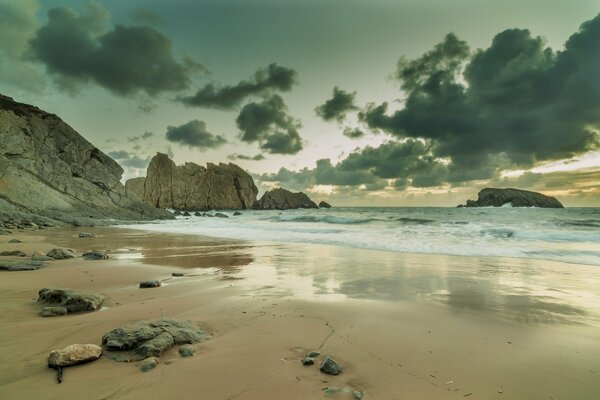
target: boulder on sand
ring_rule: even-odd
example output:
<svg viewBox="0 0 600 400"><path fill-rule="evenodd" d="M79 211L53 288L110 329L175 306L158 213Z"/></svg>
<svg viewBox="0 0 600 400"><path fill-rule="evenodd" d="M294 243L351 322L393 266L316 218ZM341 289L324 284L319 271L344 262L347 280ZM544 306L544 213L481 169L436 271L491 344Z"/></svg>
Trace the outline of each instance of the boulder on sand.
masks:
<svg viewBox="0 0 600 400"><path fill-rule="evenodd" d="M71 366L96 360L102 355L103 350L101 346L93 344L73 344L59 350L55 350L51 351L48 360L48 367L52 368L65 367Z"/></svg>
<svg viewBox="0 0 600 400"><path fill-rule="evenodd" d="M70 249L62 248L54 248L47 253L46 256L56 260L60 260L67 259L76 258L76 254Z"/></svg>
<svg viewBox="0 0 600 400"><path fill-rule="evenodd" d="M159 287L161 286L161 282L157 280L146 280L148 281L143 281L139 283L139 288L154 288Z"/></svg>
<svg viewBox="0 0 600 400"><path fill-rule="evenodd" d="M0 252L0 256L10 256L25 257L26 255L25 253L19 250L13 250L11 251L4 251Z"/></svg>
<svg viewBox="0 0 600 400"><path fill-rule="evenodd" d="M109 257L104 251L96 250L92 250L83 254L82 257L87 260L105 260L109 259Z"/></svg>
<svg viewBox="0 0 600 400"><path fill-rule="evenodd" d="M330 357L326 357L321 363L319 369L323 372L330 375L337 375L341 373L343 369L339 363Z"/></svg>
<svg viewBox="0 0 600 400"><path fill-rule="evenodd" d="M101 308L102 304L105 299L105 297L99 294L93 293L89 293L67 289L52 289L44 288L39 291L38 303L47 304L54 306L63 307L70 313L95 311Z"/></svg>
<svg viewBox="0 0 600 400"><path fill-rule="evenodd" d="M190 344L209 337L193 323L189 321L163 318L163 319L130 323L114 329L103 336L102 341L106 356L117 361L138 361L151 356L157 357L173 345Z"/></svg>
<svg viewBox="0 0 600 400"><path fill-rule="evenodd" d="M0 270L9 271L27 271L36 270L45 267L46 263L42 261L37 261L31 260L33 261L0 261Z"/></svg>

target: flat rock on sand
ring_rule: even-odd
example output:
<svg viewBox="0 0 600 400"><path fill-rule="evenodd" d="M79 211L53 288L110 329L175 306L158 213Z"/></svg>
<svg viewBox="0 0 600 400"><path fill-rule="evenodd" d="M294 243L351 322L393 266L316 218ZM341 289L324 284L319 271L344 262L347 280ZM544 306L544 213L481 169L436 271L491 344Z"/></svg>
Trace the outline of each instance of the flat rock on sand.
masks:
<svg viewBox="0 0 600 400"><path fill-rule="evenodd" d="M72 250L64 248L54 248L47 253L46 256L56 260L59 260L75 258L77 257L75 253Z"/></svg>
<svg viewBox="0 0 600 400"><path fill-rule="evenodd" d="M161 286L161 282L157 280L146 280L148 281L143 281L139 283L139 288L154 288L159 287Z"/></svg>
<svg viewBox="0 0 600 400"><path fill-rule="evenodd" d="M25 257L26 255L25 253L19 250L13 250L11 251L4 251L0 252L0 256L12 256Z"/></svg>
<svg viewBox="0 0 600 400"><path fill-rule="evenodd" d="M166 350L175 345L190 344L209 337L193 323L189 321L163 318L158 320L133 322L117 328L105 334L102 339L102 345L106 351L105 355L113 360L126 362L131 361L137 361L152 356L158 357Z"/></svg>
<svg viewBox="0 0 600 400"><path fill-rule="evenodd" d="M96 250L92 250L83 254L82 257L87 260L105 260L109 259L109 257L104 251Z"/></svg>
<svg viewBox="0 0 600 400"><path fill-rule="evenodd" d="M47 263L40 261L35 261L0 261L0 270L9 271L27 271L36 270L45 267Z"/></svg>
<svg viewBox="0 0 600 400"><path fill-rule="evenodd" d="M59 350L52 350L48 358L48 367L53 368L61 368L97 360L101 356L103 351L102 347L94 344L74 344Z"/></svg>
<svg viewBox="0 0 600 400"><path fill-rule="evenodd" d="M52 289L43 288L39 292L38 302L42 304L49 304L56 307L64 307L69 313L97 311L101 307L105 297L96 293L89 293L68 289ZM43 315L47 317L52 315Z"/></svg>

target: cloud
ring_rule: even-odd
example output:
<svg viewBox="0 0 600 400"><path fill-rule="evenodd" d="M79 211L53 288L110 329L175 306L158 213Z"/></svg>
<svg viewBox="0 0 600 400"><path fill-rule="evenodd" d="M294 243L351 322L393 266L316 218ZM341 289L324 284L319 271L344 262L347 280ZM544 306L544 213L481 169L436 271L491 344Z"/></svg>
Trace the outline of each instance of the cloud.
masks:
<svg viewBox="0 0 600 400"><path fill-rule="evenodd" d="M206 125L205 121L193 120L177 127L171 126L167 126L166 138L168 141L177 143L201 150L212 149L217 148L228 142L222 135L215 135L207 131Z"/></svg>
<svg viewBox="0 0 600 400"><path fill-rule="evenodd" d="M358 128L352 128L348 127L344 129L343 134L343 135L353 139L362 138L364 135L364 131Z"/></svg>
<svg viewBox="0 0 600 400"><path fill-rule="evenodd" d="M261 149L266 152L274 154L297 154L303 147L302 140L298 132L301 123L287 114L287 108L282 98L278 95L274 94L258 103L254 102L245 105L241 110L236 120L237 125L241 132L240 139L245 142L250 143L258 142Z"/></svg>
<svg viewBox="0 0 600 400"><path fill-rule="evenodd" d="M241 81L235 85L227 85L223 86L213 83L208 84L199 90L195 95L186 97L181 96L177 99L188 106L193 106L229 110L234 109L239 106L242 101L251 96L261 95L271 91L280 91L285 92L291 90L292 86L297 83L297 71L272 63L265 69L258 69L250 79Z"/></svg>
<svg viewBox="0 0 600 400"><path fill-rule="evenodd" d="M4 85L10 85L14 91L23 89L36 93L42 92L45 87L45 80L41 71L37 70L35 66L28 62L26 54L29 41L39 26L36 17L39 6L38 2L34 0L22 0L18 1L8 0L0 0L0 82Z"/></svg>
<svg viewBox="0 0 600 400"><path fill-rule="evenodd" d="M144 140L146 140L154 136L154 133L152 132L144 132L144 133L138 136L131 136L127 138L127 141L134 143Z"/></svg>
<svg viewBox="0 0 600 400"><path fill-rule="evenodd" d="M264 154L259 153L254 156L250 156L239 154L231 154L226 157L230 160L244 160L257 161L264 160L265 158Z"/></svg>
<svg viewBox="0 0 600 400"><path fill-rule="evenodd" d="M334 86L332 98L328 100L323 104L315 108L316 114L326 121L335 120L339 122L343 121L347 112L351 111L358 110L355 104L355 100L356 92L350 93L344 91Z"/></svg>
<svg viewBox="0 0 600 400"><path fill-rule="evenodd" d="M459 181L494 177L502 169L517 166L527 168L541 161L565 158L599 147L600 113L600 79L597 72L600 68L600 15L582 25L579 31L571 36L561 51L556 52L546 47L542 38L532 36L528 30L510 29L497 34L488 48L470 52L467 44L451 33L433 49L419 58L409 61L403 59L399 62L397 76L406 95L402 109L389 113L387 103L370 105L360 113L360 118L372 129L380 129L398 138L419 138L430 142L433 156L449 160L449 179Z"/></svg>
<svg viewBox="0 0 600 400"><path fill-rule="evenodd" d="M148 164L150 163L151 157L141 158L138 156L125 150L116 150L107 153L108 156L114 159L123 167L128 168L143 169L147 168Z"/></svg>
<svg viewBox="0 0 600 400"><path fill-rule="evenodd" d="M153 28L146 26L131 26L115 25L110 27L111 16L107 10L97 3L91 2L81 15L69 7L56 7L48 11L48 21L36 33L30 42L32 58L44 64L60 88L73 92L78 90L83 83L93 82L118 95L126 96L142 93L153 95L169 91L179 91L187 88L192 75L203 70L202 66L188 58L177 60L173 55L172 44L169 38Z"/></svg>

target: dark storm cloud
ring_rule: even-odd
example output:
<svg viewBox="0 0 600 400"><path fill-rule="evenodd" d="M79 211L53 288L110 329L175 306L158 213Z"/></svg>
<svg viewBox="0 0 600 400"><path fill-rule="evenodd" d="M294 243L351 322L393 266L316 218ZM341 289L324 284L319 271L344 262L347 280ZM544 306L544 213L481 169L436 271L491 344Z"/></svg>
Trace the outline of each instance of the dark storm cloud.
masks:
<svg viewBox="0 0 600 400"><path fill-rule="evenodd" d="M265 156L264 155L259 153L254 156L249 156L241 154L231 154L226 157L230 160L244 160L257 161L264 160Z"/></svg>
<svg viewBox="0 0 600 400"><path fill-rule="evenodd" d="M381 190L388 186L388 180L395 180L395 186L396 190L406 189L409 185L420 187L437 186L448 178L449 171L447 166L434 158L431 153L431 146L419 140L410 139L403 142L392 141L376 147L369 146L351 153L346 158L335 165L328 159L318 160L315 168L310 169L306 168L297 172L290 171L283 168L276 174L264 174L257 177L260 181L278 182L285 186L293 186L299 189L305 189L317 185L354 186L364 186L366 190Z"/></svg>
<svg viewBox="0 0 600 400"><path fill-rule="evenodd" d="M259 103L253 102L245 105L241 110L236 120L237 125L241 132L240 139L245 142L250 143L258 142L261 149L269 153L276 154L297 154L303 147L302 140L297 130L301 127L300 122L287 114L287 108L283 100L280 96L275 94Z"/></svg>
<svg viewBox="0 0 600 400"><path fill-rule="evenodd" d="M186 97L179 97L178 100L189 106L193 106L228 110L235 109L242 101L251 96L260 95L273 90L285 92L291 90L292 86L297 83L297 71L272 63L265 69L258 69L250 79L241 81L235 85L227 85L223 86L212 83L208 84L199 90L195 95Z"/></svg>
<svg viewBox="0 0 600 400"><path fill-rule="evenodd" d="M152 95L167 91L179 91L187 88L193 74L204 68L190 59L177 60L173 55L171 40L153 28L145 26L128 26L116 25L109 30L110 13L96 3L90 3L85 13L80 14L67 7L55 7L48 12L48 21L36 33L30 43L32 57L43 63L61 87L71 91L76 90L83 83L92 81L119 95L130 95L142 92Z"/></svg>
<svg viewBox="0 0 600 400"><path fill-rule="evenodd" d="M467 44L451 34L433 49L419 58L411 61L403 60L399 61L397 76L406 95L403 109L389 113L387 103L369 106L359 116L371 129L380 129L400 138L422 138L430 142L433 156L449 159L447 179L455 181L488 178L494 176L501 169L513 166L529 167L539 161L569 157L598 147L598 131L600 124L600 20L599 16L582 25L579 31L570 37L562 51L556 52L546 47L541 37L533 37L528 30L510 29L496 35L489 48L470 53ZM434 174L442 177L442 172Z"/></svg>
<svg viewBox="0 0 600 400"><path fill-rule="evenodd" d="M129 152L125 150L117 150L106 153L108 156L116 160L121 166L125 167L141 169L146 169L152 157L141 158L137 155Z"/></svg>
<svg viewBox="0 0 600 400"><path fill-rule="evenodd" d="M348 137L354 139L360 138L364 136L364 131L358 128L352 128L348 127L344 129L343 134L343 135Z"/></svg>
<svg viewBox="0 0 600 400"><path fill-rule="evenodd" d="M355 104L355 100L356 92L350 93L340 89L334 86L332 98L327 100L325 103L315 108L316 114L326 121L335 120L339 122L343 121L347 112L351 111L358 110Z"/></svg>
<svg viewBox="0 0 600 400"><path fill-rule="evenodd" d="M228 142L223 136L210 133L207 129L205 121L193 120L177 127L171 126L167 126L167 131L165 135L167 140L173 142L177 143L201 150L217 148Z"/></svg>

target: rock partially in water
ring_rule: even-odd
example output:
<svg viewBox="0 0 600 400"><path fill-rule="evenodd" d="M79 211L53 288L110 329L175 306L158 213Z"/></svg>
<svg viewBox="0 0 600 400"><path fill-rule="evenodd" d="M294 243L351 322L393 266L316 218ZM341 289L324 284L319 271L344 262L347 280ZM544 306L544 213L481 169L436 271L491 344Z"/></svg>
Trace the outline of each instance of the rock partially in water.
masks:
<svg viewBox="0 0 600 400"><path fill-rule="evenodd" d="M229 218L229 216L223 213L217 212L214 216L218 218Z"/></svg>
<svg viewBox="0 0 600 400"><path fill-rule="evenodd" d="M172 276L175 277L183 277L184 275L184 273L176 272L172 273Z"/></svg>
<svg viewBox="0 0 600 400"><path fill-rule="evenodd" d="M51 250L46 254L46 256L51 258L57 260L69 259L77 257L73 250L64 248L55 248Z"/></svg>
<svg viewBox="0 0 600 400"><path fill-rule="evenodd" d="M186 212L183 212L182 216L186 217L190 217L191 215L188 211L184 211Z"/></svg>
<svg viewBox="0 0 600 400"><path fill-rule="evenodd" d="M159 359L156 357L149 357L145 359L144 359L138 364L138 368L143 372L148 372L156 367L159 363Z"/></svg>
<svg viewBox="0 0 600 400"><path fill-rule="evenodd" d="M82 257L87 260L105 260L109 259L109 257L104 251L96 250L92 250L83 254Z"/></svg>
<svg viewBox="0 0 600 400"><path fill-rule="evenodd" d="M175 216L182 216L182 213L178 210L177 210L172 214Z"/></svg>
<svg viewBox="0 0 600 400"><path fill-rule="evenodd" d="M236 211L232 214L235 216L237 216L242 215L242 213L238 211Z"/></svg>
<svg viewBox="0 0 600 400"><path fill-rule="evenodd" d="M265 192L261 198L254 205L253 209L275 210L296 209L301 208L308 209L310 208L317 209L318 207L307 195L301 192L294 193L282 188L278 188Z"/></svg>
<svg viewBox="0 0 600 400"><path fill-rule="evenodd" d="M94 344L73 344L59 350L55 350L51 351L48 360L48 368L62 368L97 360L101 356L103 351L102 347Z"/></svg>
<svg viewBox="0 0 600 400"><path fill-rule="evenodd" d="M117 361L136 361L145 358L149 355L158 356L163 352L173 345L190 344L209 337L193 323L189 321L163 318L158 320L133 322L115 329L105 334L102 339L102 343L106 351L106 356Z"/></svg>
<svg viewBox="0 0 600 400"><path fill-rule="evenodd" d="M67 315L69 313L68 312L67 308L60 306L51 306L49 307L45 307L40 311L39 315L43 317L51 317Z"/></svg>
<svg viewBox="0 0 600 400"><path fill-rule="evenodd" d="M104 296L96 293L90 293L67 289L52 289L44 288L39 291L38 303L43 304L49 304L55 306L64 307L70 313L95 311L100 309L105 298Z"/></svg>
<svg viewBox="0 0 600 400"><path fill-rule="evenodd" d="M36 270L45 267L47 263L40 261L36 261L33 260L29 261L0 261L0 270L9 271L27 271Z"/></svg>
<svg viewBox="0 0 600 400"><path fill-rule="evenodd" d="M148 281L143 281L139 283L139 288L154 288L159 287L161 286L161 282L157 280L146 280Z"/></svg>
<svg viewBox="0 0 600 400"><path fill-rule="evenodd" d="M491 188L485 188L479 192L477 200L468 200L464 206L462 205L458 207L500 207L504 206L519 207L559 208L563 208L563 206L556 198L547 196L540 193L510 188L505 189Z"/></svg>
<svg viewBox="0 0 600 400"><path fill-rule="evenodd" d="M318 206L320 207L318 208L331 208L332 206L328 203L324 201L321 201Z"/></svg>
<svg viewBox="0 0 600 400"><path fill-rule="evenodd" d="M96 236L96 234L94 233L84 232L80 232L79 235L80 238L95 238Z"/></svg>
<svg viewBox="0 0 600 400"><path fill-rule="evenodd" d="M180 356L185 358L187 357L191 357L193 356L195 352L195 348L191 346L183 346L179 348L179 352Z"/></svg>
<svg viewBox="0 0 600 400"><path fill-rule="evenodd" d="M19 250L13 250L11 251L4 251L0 252L0 256L10 256L25 257L26 255L25 253Z"/></svg>
<svg viewBox="0 0 600 400"><path fill-rule="evenodd" d="M194 216L201 217L202 215L203 214L198 211L197 210L194 214Z"/></svg>
<svg viewBox="0 0 600 400"><path fill-rule="evenodd" d="M343 369L341 365L336 361L330 357L326 357L321 363L319 369L323 372L330 375L337 375L341 373Z"/></svg>
<svg viewBox="0 0 600 400"><path fill-rule="evenodd" d="M18 239L12 239L7 243L22 243L22 241Z"/></svg>

